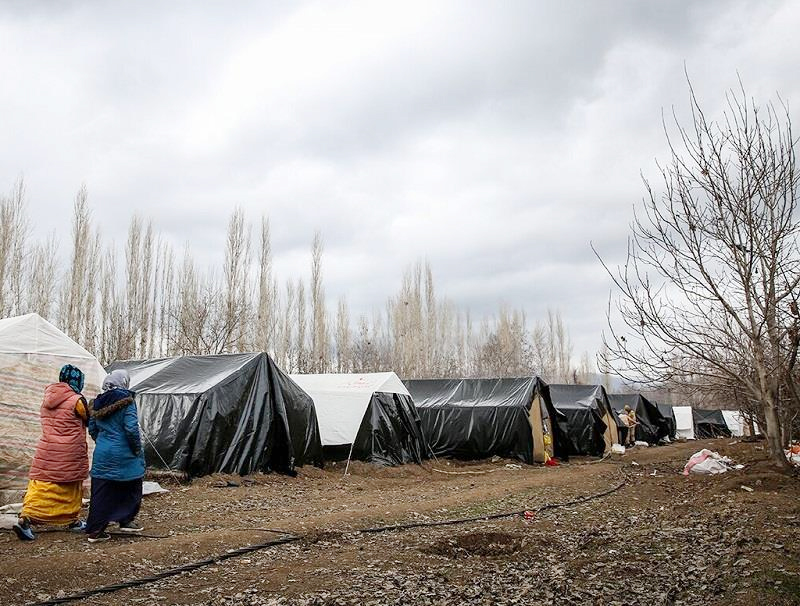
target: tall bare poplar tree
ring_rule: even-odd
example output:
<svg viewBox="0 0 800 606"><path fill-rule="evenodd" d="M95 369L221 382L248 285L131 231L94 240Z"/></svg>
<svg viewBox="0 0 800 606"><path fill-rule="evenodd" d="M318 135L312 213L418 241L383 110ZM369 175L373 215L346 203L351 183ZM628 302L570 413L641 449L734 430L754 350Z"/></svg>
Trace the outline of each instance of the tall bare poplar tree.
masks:
<svg viewBox="0 0 800 606"><path fill-rule="evenodd" d="M307 320L305 287L302 279L298 279L296 290L296 341L295 345L296 361L296 369L298 373L306 373L311 372L311 367L308 360L307 333Z"/></svg>
<svg viewBox="0 0 800 606"><path fill-rule="evenodd" d="M62 291L61 306L61 313L62 327L67 334L79 342L83 342L84 315L86 310L83 298L85 292L89 285L90 278L89 274L90 268L89 256L92 252L91 241L92 233L87 189L84 183L79 190L73 203L72 236L72 249L71 262L64 279Z"/></svg>
<svg viewBox="0 0 800 606"><path fill-rule="evenodd" d="M311 285L311 315L312 319L311 342L311 370L320 374L328 371L330 367L329 360L329 336L327 324L327 315L325 307L325 295L322 283L322 258L324 246L321 234L316 231L312 244Z"/></svg>
<svg viewBox="0 0 800 606"><path fill-rule="evenodd" d="M52 319L57 292L57 282L55 278L58 272L57 257L57 241L55 233L52 233L45 242L35 245L31 254L30 267L27 273L29 277L29 294L27 310L38 314L45 319Z"/></svg>
<svg viewBox="0 0 800 606"><path fill-rule="evenodd" d="M244 214L241 208L237 208L232 214L228 223L224 271L224 287L225 307L221 330L231 333L229 338L223 338L227 342L222 345L222 351L240 351L248 349L245 342L247 336L246 331L248 317L250 309L250 292L247 274L249 265L250 245L250 232L244 221Z"/></svg>
<svg viewBox="0 0 800 606"><path fill-rule="evenodd" d="M346 300L343 296L338 303L336 321L336 372L343 373L350 372L351 364L351 333L349 312Z"/></svg>
<svg viewBox="0 0 800 606"><path fill-rule="evenodd" d="M259 260L258 302L256 320L256 345L259 350L274 352L277 348L275 341L277 320L276 307L276 290L273 278L273 267L270 228L270 223L266 217L262 217L261 230L261 244Z"/></svg>

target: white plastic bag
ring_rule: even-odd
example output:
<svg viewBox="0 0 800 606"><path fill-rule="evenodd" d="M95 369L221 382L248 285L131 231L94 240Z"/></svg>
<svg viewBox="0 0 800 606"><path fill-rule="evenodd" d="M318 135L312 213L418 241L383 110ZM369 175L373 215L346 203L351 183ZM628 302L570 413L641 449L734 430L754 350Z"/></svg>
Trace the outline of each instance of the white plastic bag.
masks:
<svg viewBox="0 0 800 606"><path fill-rule="evenodd" d="M730 470L733 462L727 457L723 457L716 452L704 449L691 456L686 465L683 472L684 476L690 473L707 474L717 474L724 473Z"/></svg>

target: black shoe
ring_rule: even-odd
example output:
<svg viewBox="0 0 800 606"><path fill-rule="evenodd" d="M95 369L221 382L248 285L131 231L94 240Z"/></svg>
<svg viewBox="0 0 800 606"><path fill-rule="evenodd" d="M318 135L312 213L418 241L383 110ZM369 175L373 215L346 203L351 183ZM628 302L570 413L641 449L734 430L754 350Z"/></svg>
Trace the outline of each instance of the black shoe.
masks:
<svg viewBox="0 0 800 606"><path fill-rule="evenodd" d="M119 529L121 532L134 533L140 532L145 529L134 521L131 521L126 523L119 523Z"/></svg>
<svg viewBox="0 0 800 606"><path fill-rule="evenodd" d="M110 540L111 536L105 532L99 533L93 533L88 536L88 543L95 543L102 542Z"/></svg>

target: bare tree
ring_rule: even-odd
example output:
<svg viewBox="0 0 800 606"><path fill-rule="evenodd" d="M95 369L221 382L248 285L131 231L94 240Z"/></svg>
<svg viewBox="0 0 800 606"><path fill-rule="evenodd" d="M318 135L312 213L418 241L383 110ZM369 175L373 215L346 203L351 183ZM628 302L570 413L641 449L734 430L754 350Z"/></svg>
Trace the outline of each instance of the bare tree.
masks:
<svg viewBox="0 0 800 606"><path fill-rule="evenodd" d="M161 263L162 271L158 328L157 355L172 354L169 344L175 340L175 279L174 258L172 248L164 242L161 253L162 259Z"/></svg>
<svg viewBox="0 0 800 606"><path fill-rule="evenodd" d="M311 336L311 368L313 372L322 373L329 371L329 337L327 323L327 315L325 305L325 295L322 283L322 258L324 246L321 234L316 231L312 244L311 287L311 315L312 319Z"/></svg>
<svg viewBox="0 0 800 606"><path fill-rule="evenodd" d="M296 341L294 347L296 358L296 371L299 373L306 373L311 371L311 367L308 361L307 332L306 297L303 280L298 278L296 290Z"/></svg>
<svg viewBox="0 0 800 606"><path fill-rule="evenodd" d="M263 351L273 351L277 350L275 339L277 322L276 305L276 290L273 278L272 256L270 230L270 224L267 218L263 216L261 227L261 244L259 264L258 300L256 322L256 338L257 348Z"/></svg>
<svg viewBox="0 0 800 606"><path fill-rule="evenodd" d="M241 351L247 348L245 343L247 322L250 309L250 291L247 273L250 259L250 234L249 229L245 224L242 208L237 208L232 214L228 223L224 271L224 277L225 317L220 321L223 326L230 328L231 334L230 342L222 345L222 351Z"/></svg>
<svg viewBox="0 0 800 606"><path fill-rule="evenodd" d="M370 326L369 319L364 315L360 316L356 336L352 348L352 361L353 371L361 373L372 372L379 370L379 361L378 346L375 340L374 331Z"/></svg>
<svg viewBox="0 0 800 606"><path fill-rule="evenodd" d="M24 312L27 287L25 277L25 262L29 232L26 203L26 195L24 182L21 176L14 185L7 197L0 198L0 313L3 317L9 315L20 314Z"/></svg>
<svg viewBox="0 0 800 606"><path fill-rule="evenodd" d="M625 264L609 272L619 290L618 322L610 318L606 362L621 376L657 385L672 382L694 389L723 389L744 394L759 406L765 421L770 453L777 466L787 466L782 444L781 409L787 400L797 406L798 397L794 370L800 339L797 289L800 278L797 208L798 181L794 141L788 109L755 105L742 89L728 93L726 109L718 122L707 119L690 84L691 123L687 129L675 118L676 137L667 133L671 161L661 168L662 192L658 192L645 180L647 195L634 223Z"/></svg>
<svg viewBox="0 0 800 606"><path fill-rule="evenodd" d="M83 341L84 317L86 309L83 297L90 280L90 263L89 258L93 248L91 244L92 232L87 188L84 183L80 188L73 204L72 235L72 250L71 261L63 284L60 313L63 328L68 335L79 342Z"/></svg>
<svg viewBox="0 0 800 606"><path fill-rule="evenodd" d="M125 279L124 336L119 345L124 358L131 358L138 357L139 353L138 348L143 305L141 289L142 285L142 266L140 256L142 237L142 222L139 216L134 215L130 220L125 250Z"/></svg>
<svg viewBox="0 0 800 606"><path fill-rule="evenodd" d="M52 319L57 290L57 282L55 278L58 272L57 257L57 241L55 233L52 233L45 242L35 245L31 254L30 267L27 273L30 277L29 282L29 289L27 310L37 313L45 319Z"/></svg>
<svg viewBox="0 0 800 606"><path fill-rule="evenodd" d="M299 370L296 365L298 357L295 352L295 315L296 299L295 286L293 281L289 280L286 284L285 302L282 314L280 346L278 358L280 364L290 372Z"/></svg>
<svg viewBox="0 0 800 606"><path fill-rule="evenodd" d="M336 324L336 371L340 373L345 373L350 371L351 361L351 333L349 312L346 300L343 296L339 301L337 309Z"/></svg>
<svg viewBox="0 0 800 606"><path fill-rule="evenodd" d="M97 349L101 363L107 364L116 359L123 359L128 351L120 351L120 345L123 335L121 306L117 296L116 254L114 248L110 247L102 257L100 265L99 309L100 321L100 343Z"/></svg>

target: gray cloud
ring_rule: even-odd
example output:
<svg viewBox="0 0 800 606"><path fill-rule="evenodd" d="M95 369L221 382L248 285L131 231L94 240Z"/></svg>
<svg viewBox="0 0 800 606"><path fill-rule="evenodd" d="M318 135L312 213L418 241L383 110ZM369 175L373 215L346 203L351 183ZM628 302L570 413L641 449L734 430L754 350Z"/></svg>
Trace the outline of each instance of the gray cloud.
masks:
<svg viewBox="0 0 800 606"><path fill-rule="evenodd" d="M591 240L611 263L621 260L633 207L643 195L639 171L655 177L654 159L665 155L660 111L686 107L685 65L710 113L719 112L738 72L754 96L797 99L800 85L794 69L800 10L792 1L630 2L378 3L374 2L226 3L14 3L0 7L0 188L9 187L18 174L25 174L37 234L65 228L75 190L86 181L97 220L108 234L135 212L150 218L179 254L187 240L202 267L220 262L227 216L240 204L256 227L263 213L271 219L277 270L281 278L307 276L311 237L320 228L326 240L326 279L329 298L346 295L356 313L377 307L396 289L403 269L421 257L431 260L439 292L480 314L503 303L526 308L532 320L551 308L563 310L578 352L598 348L610 284L588 245Z"/></svg>

